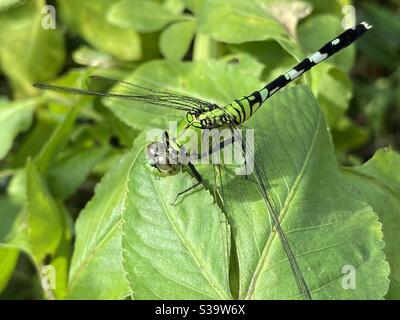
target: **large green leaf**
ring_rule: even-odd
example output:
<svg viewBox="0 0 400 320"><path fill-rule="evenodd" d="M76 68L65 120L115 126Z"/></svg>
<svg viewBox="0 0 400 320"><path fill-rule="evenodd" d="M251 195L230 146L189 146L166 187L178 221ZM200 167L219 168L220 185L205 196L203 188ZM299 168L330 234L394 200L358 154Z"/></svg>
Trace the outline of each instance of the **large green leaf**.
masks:
<svg viewBox="0 0 400 320"><path fill-rule="evenodd" d="M284 218L283 224L310 289L314 298L382 298L387 290L388 264L384 261L382 236L377 219L370 207L350 191L338 173L332 146L321 112L309 91L300 87L285 90L277 95L254 116L253 122L259 135L259 144L269 146L264 151L264 164L271 181L271 191L275 196L278 210ZM298 298L298 292L283 249L275 233L269 234L269 223L266 210L254 186L245 196L246 206L240 201L240 196L230 199L231 206L237 210L229 214L233 225L240 270L240 298ZM260 85L250 77L239 74L235 69L222 64L199 64L154 62L146 65L147 71L157 65L158 77L163 76L166 88L185 88L184 92L223 104L240 95L250 92L250 88ZM150 297L149 281L131 274L131 270L125 270L138 297ZM354 266L358 280L356 290L344 290L341 284L345 275L341 269L347 265ZM207 79L213 79L224 69L225 80L217 87L210 86L210 81L200 81L203 72L207 72ZM177 190L156 187L157 196L167 202ZM154 181L145 172L132 178L128 181L134 186L133 181ZM129 214L125 220L133 229L139 221ZM127 252L127 257L136 257L131 249L140 245L135 242ZM131 206L143 216L141 203L135 203ZM134 237L132 229L124 229L127 238ZM140 194L147 202L154 198L147 194ZM178 81L172 76L178 71L183 74ZM147 291L143 296L138 293L137 288L143 288ZM146 233L139 229L141 236L141 247ZM188 81L192 75L197 75L197 82ZM243 181L236 181L235 186L240 185L245 192ZM164 179L178 179L174 178L160 178L160 185L164 186ZM157 290L153 289L152 297L156 298ZM136 109L131 109L132 114L136 114ZM236 73L236 78L228 72ZM138 255L144 254L142 248ZM374 284L370 281L374 275ZM204 215L203 211L196 213ZM127 118L128 112L123 114Z"/></svg>
<svg viewBox="0 0 400 320"><path fill-rule="evenodd" d="M44 0L26 1L23 5L17 6L3 13L0 13L0 59L4 73L9 77L14 87L25 94L32 94L34 91L31 84L36 81L44 81L54 76L60 69L64 61L64 41L62 32L60 27L54 30L50 29L46 29L42 27L42 21L45 17L42 13L42 9L45 4Z"/></svg>
<svg viewBox="0 0 400 320"><path fill-rule="evenodd" d="M180 173L178 175L159 179L145 168L145 147L134 149L136 156L131 165L131 170L126 185L127 199L123 212L123 249L123 263L127 278L130 284L132 297L136 299L232 299L229 284L229 265L230 231L223 214L215 204L210 194L204 190L200 190L185 197L176 205L172 204L178 192L186 189L194 183L186 174Z"/></svg>
<svg viewBox="0 0 400 320"><path fill-rule="evenodd" d="M345 168L344 175L348 181L352 183L354 187L372 207L379 216L383 226L385 244L385 252L391 268L389 293L388 291L387 299L400 299L400 245L398 240L400 220L400 175L399 171L400 163L400 155L391 149L381 149L375 154L373 158L363 165L355 168Z"/></svg>
<svg viewBox="0 0 400 320"><path fill-rule="evenodd" d="M31 99L29 100L24 100L16 102L0 102L0 142L1 140L0 149L0 161L6 156L8 152L11 148L15 137L21 132L26 130L31 126L33 114L37 101L36 99Z"/></svg>
<svg viewBox="0 0 400 320"><path fill-rule="evenodd" d="M77 0L72 0L64 1L59 1L60 11L64 19L70 27L81 35L89 43L98 50L108 53L122 60L139 60L142 55L141 39L137 32L131 29L126 29L118 27L109 23L106 18L107 13L110 7L113 3L106 0L87 0L83 1Z"/></svg>
<svg viewBox="0 0 400 320"><path fill-rule="evenodd" d="M314 299L378 299L384 296L388 287L388 265L384 259L382 233L376 216L370 207L353 193L339 174L332 146L321 111L309 90L302 86L289 88L273 97L267 106L258 111L248 126L254 126L261 159L260 163L265 167L270 186L269 191L274 200L279 217L306 282ZM231 183L235 186L240 185L244 187L225 200L229 202L229 214L239 261L240 297L246 299L275 299L300 298L287 258L277 235L269 232L269 221L266 210L255 187L247 187L236 178ZM347 290L342 287L345 275L341 270L348 265L353 266L356 274L356 288ZM244 195L239 196L243 189Z"/></svg>
<svg viewBox="0 0 400 320"><path fill-rule="evenodd" d="M136 155L131 152L115 163L96 188L95 195L80 214L76 224L76 237L75 248L71 264L69 279L69 291L67 297L71 299L122 299L129 295L129 289L123 272L121 259L122 255L122 212L127 200L126 184L130 173L131 167Z"/></svg>

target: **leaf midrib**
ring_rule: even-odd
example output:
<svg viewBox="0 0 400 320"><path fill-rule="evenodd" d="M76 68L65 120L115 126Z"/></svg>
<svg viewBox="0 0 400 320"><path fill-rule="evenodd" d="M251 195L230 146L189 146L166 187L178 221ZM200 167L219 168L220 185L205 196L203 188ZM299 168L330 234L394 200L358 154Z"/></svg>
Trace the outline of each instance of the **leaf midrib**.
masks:
<svg viewBox="0 0 400 320"><path fill-rule="evenodd" d="M189 252L193 259L195 263L201 272L201 273L210 285L220 297L224 300L231 299L232 297L224 295L224 291L217 282L215 284L211 277L206 270L202 268L199 262L199 257L196 256L195 252L185 240L179 229L173 222L168 209L157 187L154 183L153 178L151 180L159 198L165 213L172 227L184 246Z"/></svg>
<svg viewBox="0 0 400 320"><path fill-rule="evenodd" d="M281 224L288 211L289 206L291 201L294 197L302 178L309 163L311 155L312 155L321 125L321 112L319 112L318 115L317 125L310 147L302 166L288 195L286 198L285 202L279 213L278 218ZM269 251L276 236L277 232L271 232L271 233L264 248L263 253L257 265L256 270L251 280L245 299L249 300L254 298L255 287L260 275L265 262L269 254Z"/></svg>

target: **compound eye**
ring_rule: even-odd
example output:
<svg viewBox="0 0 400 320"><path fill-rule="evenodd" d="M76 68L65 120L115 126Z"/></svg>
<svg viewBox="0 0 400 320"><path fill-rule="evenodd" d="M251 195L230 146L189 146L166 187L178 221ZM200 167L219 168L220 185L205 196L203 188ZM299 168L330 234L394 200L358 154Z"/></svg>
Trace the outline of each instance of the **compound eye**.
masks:
<svg viewBox="0 0 400 320"><path fill-rule="evenodd" d="M167 163L162 164L158 163L160 164L157 164L157 168L162 172L167 174L171 173L175 171L174 167L175 166Z"/></svg>

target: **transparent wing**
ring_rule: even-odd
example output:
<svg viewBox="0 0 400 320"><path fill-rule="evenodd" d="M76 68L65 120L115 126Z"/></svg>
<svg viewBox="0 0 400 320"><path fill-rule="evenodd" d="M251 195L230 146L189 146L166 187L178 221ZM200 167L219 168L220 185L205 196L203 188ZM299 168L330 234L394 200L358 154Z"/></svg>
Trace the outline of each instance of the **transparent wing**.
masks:
<svg viewBox="0 0 400 320"><path fill-rule="evenodd" d="M261 161L258 160L262 154L256 145L255 145L254 158L249 158L249 154L245 155L243 151L242 157L246 158L246 162L250 161L254 163L254 167L253 174L246 178L251 180L250 182L256 185L264 201L267 213L269 217L270 231L275 230L278 235L286 256L287 256L294 279L300 295L304 299L311 300L311 295L302 273L292 250L290 244L280 223L278 214L273 199L269 193L271 189L269 183L266 173ZM244 181L241 179L246 179L245 177L236 177L233 178L237 181L232 186L232 182L219 182L219 189L218 193L220 198L224 199L225 196L232 193L236 198L243 196L243 190L237 191L238 185L242 185L242 189L246 187ZM247 145L246 136L245 134L238 136L235 130L232 130L235 142L240 141L240 143L246 146ZM222 200L226 209L229 210L229 200ZM236 126L232 126L232 129L242 129L242 127ZM244 206L250 199L243 199ZM251 214L250 208L244 209ZM235 175L231 171L230 176ZM221 176L219 173L217 176ZM241 180L241 182L236 180Z"/></svg>
<svg viewBox="0 0 400 320"><path fill-rule="evenodd" d="M87 80L87 85L88 89L83 89L59 86L40 83L35 83L33 86L40 89L54 91L68 94L98 96L108 98L129 100L143 102L157 106L179 110L188 112L193 110L200 111L206 107L212 105L212 103L199 99L179 94L163 91L158 91L127 82L99 76L90 76Z"/></svg>

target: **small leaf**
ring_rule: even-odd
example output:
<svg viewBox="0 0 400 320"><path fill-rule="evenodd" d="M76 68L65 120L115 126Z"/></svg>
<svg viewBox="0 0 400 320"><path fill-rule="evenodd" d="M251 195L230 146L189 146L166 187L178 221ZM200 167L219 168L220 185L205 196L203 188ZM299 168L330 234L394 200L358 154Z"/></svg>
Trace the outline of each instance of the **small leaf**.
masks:
<svg viewBox="0 0 400 320"><path fill-rule="evenodd" d="M92 147L90 148L78 148L71 150L56 161L50 170L49 175L49 187L54 195L63 199L67 198L77 191L88 175L97 163L99 163L105 156L109 149L105 147Z"/></svg>
<svg viewBox="0 0 400 320"><path fill-rule="evenodd" d="M71 133L74 127L75 121L80 109L80 105L77 105L70 109L70 110L63 121L59 125L55 130L50 138L44 146L40 153L36 159L35 162L39 171L46 174L51 164L56 158L60 152L66 144Z"/></svg>
<svg viewBox="0 0 400 320"><path fill-rule="evenodd" d="M200 32L207 34L215 40L228 43L241 43L253 41L261 41L271 39L276 41L286 50L296 58L302 57L297 46L293 40L289 38L288 33L282 25L268 13L266 8L254 1L233 0L229 1L217 0L205 0L198 15L198 23Z"/></svg>
<svg viewBox="0 0 400 320"><path fill-rule="evenodd" d="M338 151L342 151L353 150L360 147L367 142L369 135L367 129L357 126L350 118L343 116L337 124L332 128L331 127L331 132L335 148Z"/></svg>
<svg viewBox="0 0 400 320"><path fill-rule="evenodd" d="M61 239L63 226L60 213L54 199L53 199L46 186L35 165L32 161L28 161L27 168L27 187L29 226L29 236L32 253L38 263L39 263L49 254L54 255Z"/></svg>
<svg viewBox="0 0 400 320"><path fill-rule="evenodd" d="M0 294L3 292L7 285L13 273L17 263L19 255L19 250L13 248L9 248L0 246L0 271L1 269L0 276Z"/></svg>
<svg viewBox="0 0 400 320"><path fill-rule="evenodd" d="M76 63L87 66L96 67L107 68L114 65L115 63L114 59L109 54L97 51L90 48L91 47L83 46L73 52L73 59Z"/></svg>
<svg viewBox="0 0 400 320"><path fill-rule="evenodd" d="M123 61L139 60L142 55L141 39L138 33L133 30L118 27L109 23L106 18L106 16L114 2L106 0L86 0L83 2L79 0L70 0L66 1L58 0L61 14L68 25L74 29L91 45L98 50L109 54Z"/></svg>
<svg viewBox="0 0 400 320"><path fill-rule="evenodd" d="M37 99L31 99L27 100L22 100L15 102L6 102L0 101L0 142L1 140L0 149L0 161L6 156L8 152L11 148L14 140L17 135L21 132L26 131L31 125L34 111L37 104Z"/></svg>
<svg viewBox="0 0 400 320"><path fill-rule="evenodd" d="M162 54L164 55L166 59L175 60L181 60L185 55L189 49L192 40L194 35L195 29L195 22L191 20L188 21L180 22L173 24L163 31L160 38L160 46ZM179 41L176 40L179 39Z"/></svg>
<svg viewBox="0 0 400 320"><path fill-rule="evenodd" d="M12 8L6 12L0 14L0 58L3 70L6 75L11 81L14 87L22 96L31 95L35 92L32 83L38 81L45 81L57 74L61 68L65 58L63 34L60 27L54 30L50 29L46 29L42 27L42 20L44 16L41 11L46 2L41 0L39 1L26 1L21 5Z"/></svg>
<svg viewBox="0 0 400 320"><path fill-rule="evenodd" d="M112 6L108 14L108 21L117 26L124 28L132 28L140 32L153 32L158 31L176 19L177 17L157 2L150 0L143 1L139 0L122 0Z"/></svg>
<svg viewBox="0 0 400 320"><path fill-rule="evenodd" d="M323 63L311 71L312 80L311 85L311 89L318 99L320 106L324 112L327 122L330 127L336 127L348 108L351 99L353 95L352 92L352 83L346 73L340 69L327 63Z"/></svg>
<svg viewBox="0 0 400 320"><path fill-rule="evenodd" d="M309 15L312 11L312 7L309 3L301 1L281 2L273 1L271 2L266 3L266 10L285 27L293 38L296 38L297 34L297 25L299 21Z"/></svg>

